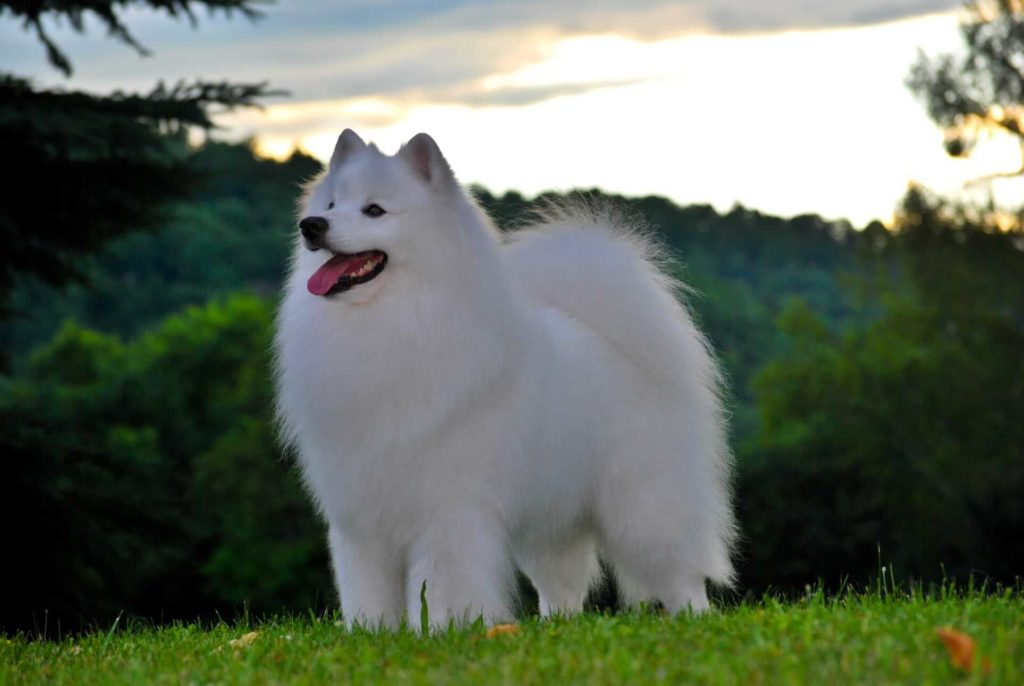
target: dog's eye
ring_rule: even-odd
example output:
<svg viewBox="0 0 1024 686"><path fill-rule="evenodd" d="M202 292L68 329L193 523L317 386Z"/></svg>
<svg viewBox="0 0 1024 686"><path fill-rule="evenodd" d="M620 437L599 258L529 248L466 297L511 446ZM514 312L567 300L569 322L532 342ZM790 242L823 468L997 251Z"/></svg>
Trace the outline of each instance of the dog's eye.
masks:
<svg viewBox="0 0 1024 686"><path fill-rule="evenodd" d="M335 205L334 201L332 201L328 204L327 209L333 209Z"/></svg>
<svg viewBox="0 0 1024 686"><path fill-rule="evenodd" d="M365 206L361 210L363 214L369 217L376 218L381 216L385 214L385 210L378 205L374 203Z"/></svg>

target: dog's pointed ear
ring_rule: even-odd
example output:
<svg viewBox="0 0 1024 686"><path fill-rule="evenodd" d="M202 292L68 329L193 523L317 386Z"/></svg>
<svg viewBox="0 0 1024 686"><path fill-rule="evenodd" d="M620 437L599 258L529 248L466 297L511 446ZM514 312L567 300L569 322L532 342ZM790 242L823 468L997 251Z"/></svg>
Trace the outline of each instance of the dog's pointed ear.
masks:
<svg viewBox="0 0 1024 686"><path fill-rule="evenodd" d="M427 133L419 133L402 146L397 156L408 163L416 175L429 184L438 188L442 188L454 182L454 176L448 164L435 141Z"/></svg>
<svg viewBox="0 0 1024 686"><path fill-rule="evenodd" d="M366 148L366 143L353 130L346 128L341 134L338 139L329 164L329 168L333 171L341 165L345 158L354 152Z"/></svg>

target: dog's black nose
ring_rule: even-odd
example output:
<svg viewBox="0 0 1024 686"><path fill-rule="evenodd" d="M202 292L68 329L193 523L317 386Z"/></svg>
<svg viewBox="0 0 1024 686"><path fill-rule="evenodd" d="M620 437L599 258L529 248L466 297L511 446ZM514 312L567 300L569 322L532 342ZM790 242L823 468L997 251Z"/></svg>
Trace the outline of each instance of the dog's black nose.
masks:
<svg viewBox="0 0 1024 686"><path fill-rule="evenodd" d="M325 218L317 216L309 216L302 219L299 223L299 227L302 234L307 240L314 244L318 244L323 237L327 232L329 228L328 222Z"/></svg>

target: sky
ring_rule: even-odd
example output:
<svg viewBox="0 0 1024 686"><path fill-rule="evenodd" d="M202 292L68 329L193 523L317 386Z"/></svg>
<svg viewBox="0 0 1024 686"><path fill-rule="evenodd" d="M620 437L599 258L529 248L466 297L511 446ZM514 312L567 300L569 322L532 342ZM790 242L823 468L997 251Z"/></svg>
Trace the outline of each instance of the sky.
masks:
<svg viewBox="0 0 1024 686"><path fill-rule="evenodd" d="M920 49L932 55L959 47L957 0L700 0L609 2L498 0L384 1L283 0L264 6L259 22L199 13L197 26L150 11L128 11L124 23L153 54L147 58L108 38L97 22L88 22L84 38L52 22L47 27L71 58L76 72L69 80L47 65L41 45L8 16L0 16L0 64L40 85L99 92L149 90L159 79L266 81L290 95L269 100L263 110L221 114L218 138L254 138L261 154L283 157L297 146L325 160L340 132L346 126L390 152L420 130L433 135L462 182L480 184L497 193L512 189L525 193L595 187L628 195L662 194L680 203L709 203L724 211L737 204L784 216L812 213L862 226L875 217L887 222L911 180L944 193L959 193L969 179L1020 167L1020 149L998 139L965 161L946 157L941 136L903 82ZM1019 180L998 183L998 198L1020 193Z"/></svg>

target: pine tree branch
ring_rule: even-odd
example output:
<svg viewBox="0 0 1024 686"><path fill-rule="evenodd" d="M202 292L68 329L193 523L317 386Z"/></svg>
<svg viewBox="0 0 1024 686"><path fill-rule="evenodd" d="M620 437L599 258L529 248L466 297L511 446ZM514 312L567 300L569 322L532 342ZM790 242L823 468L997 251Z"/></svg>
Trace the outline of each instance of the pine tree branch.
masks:
<svg viewBox="0 0 1024 686"><path fill-rule="evenodd" d="M37 18L26 20L26 26L34 29L38 38L44 45L46 49L49 62L67 77L71 76L73 70L70 62L65 55L50 38L43 27L41 21Z"/></svg>
<svg viewBox="0 0 1024 686"><path fill-rule="evenodd" d="M147 95L117 91L108 96L99 96L79 91L47 90L34 90L29 81L7 74L0 73L0 106L17 108L24 112L60 111L85 116L92 115L121 116L164 126L196 126L206 129L216 128L206 108L217 107L227 110L250 107L260 108L259 99L287 95L284 90L268 90L267 83L239 83L198 81L191 83L181 81L170 87L161 82Z"/></svg>
<svg viewBox="0 0 1024 686"><path fill-rule="evenodd" d="M70 60L45 30L42 21L46 17L57 21L66 20L76 33L85 33L85 16L92 15L99 19L111 37L134 49L141 55L148 55L149 51L131 33L121 19L121 15L131 6L140 6L164 12L173 19L184 17L194 26L199 24L193 6L203 6L211 13L222 12L229 17L237 13L252 21L264 16L255 5L264 4L269 0L0 0L0 18L9 14L22 21L25 28L33 30L46 49L48 61L66 76L71 76L72 68Z"/></svg>

